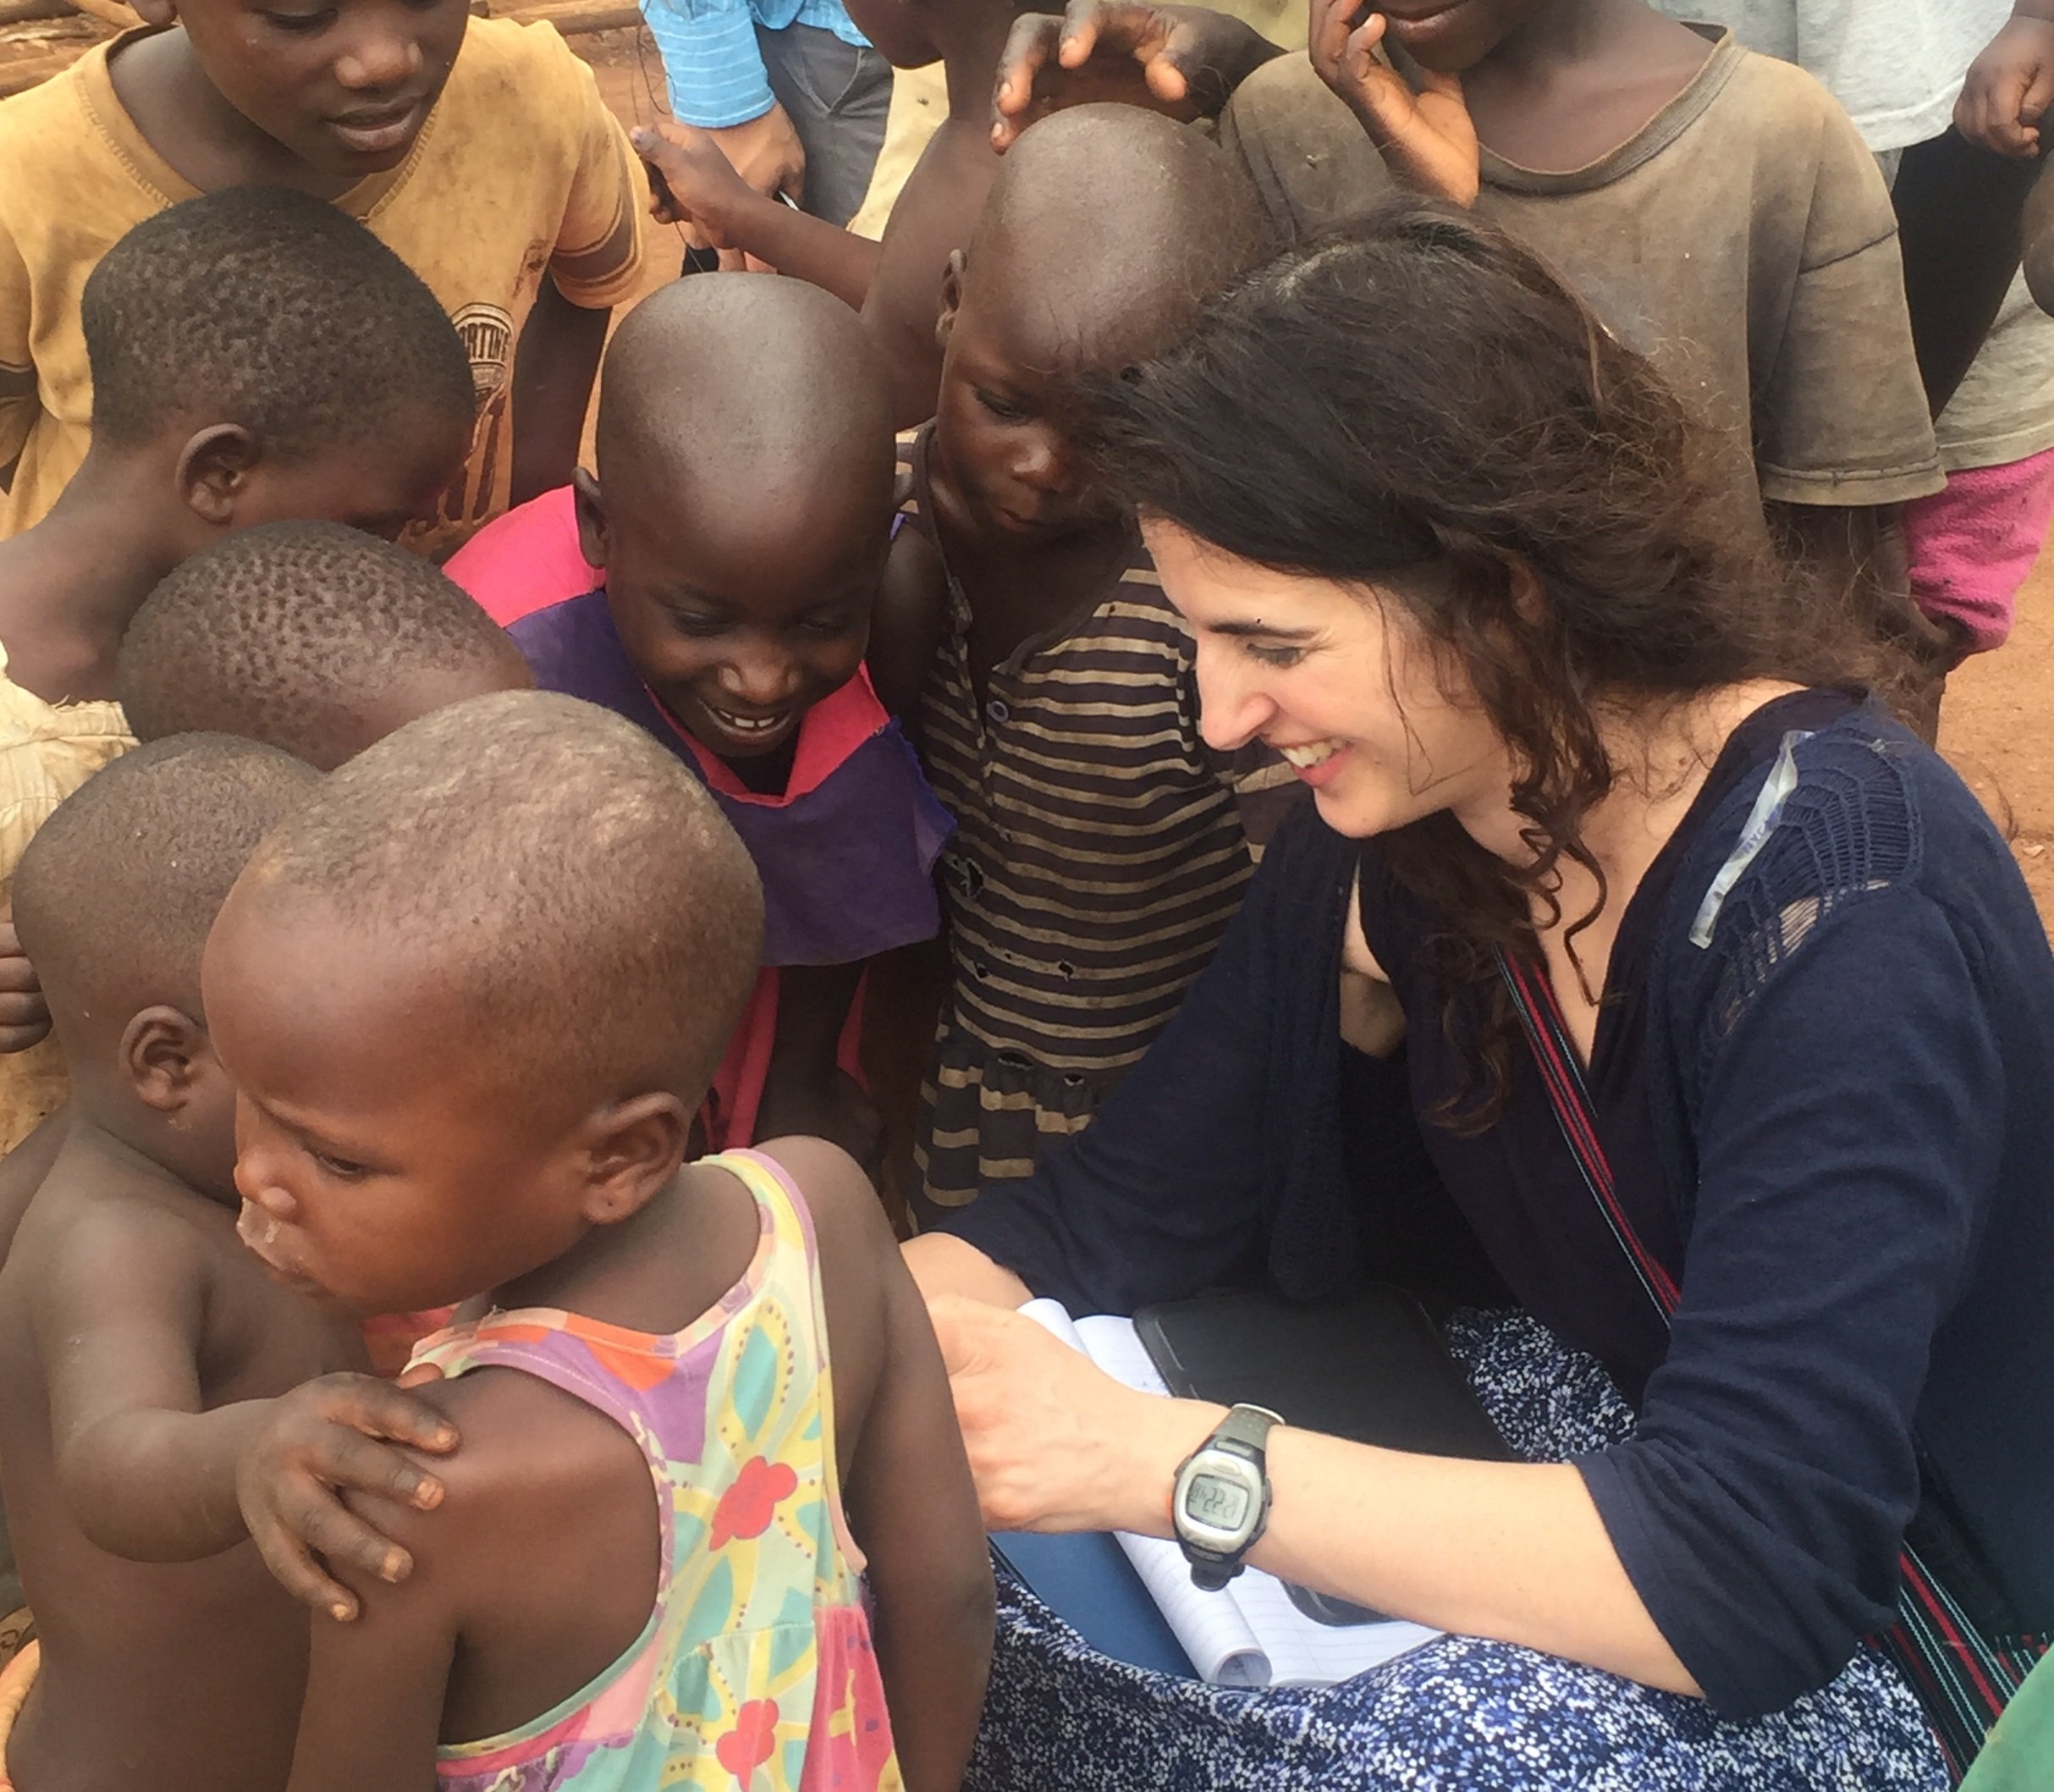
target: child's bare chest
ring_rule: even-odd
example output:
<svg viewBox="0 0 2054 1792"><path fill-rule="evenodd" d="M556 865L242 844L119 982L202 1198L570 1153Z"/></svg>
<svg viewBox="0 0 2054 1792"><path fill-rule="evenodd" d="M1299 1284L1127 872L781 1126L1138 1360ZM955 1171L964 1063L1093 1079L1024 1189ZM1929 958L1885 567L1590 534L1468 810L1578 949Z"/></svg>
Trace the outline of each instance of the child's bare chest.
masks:
<svg viewBox="0 0 2054 1792"><path fill-rule="evenodd" d="M983 560L966 568L962 579L969 616L965 641L971 677L980 703L985 701L990 671L1009 665L1032 648L1052 642L1093 607L1117 575L1124 550L1094 547L1039 555Z"/></svg>
<svg viewBox="0 0 2054 1792"><path fill-rule="evenodd" d="M367 1368L361 1329L354 1320L317 1304L310 1296L273 1282L249 1252L232 1239L214 1251L208 1326L199 1364L203 1405L209 1409L246 1399L275 1398L320 1375Z"/></svg>

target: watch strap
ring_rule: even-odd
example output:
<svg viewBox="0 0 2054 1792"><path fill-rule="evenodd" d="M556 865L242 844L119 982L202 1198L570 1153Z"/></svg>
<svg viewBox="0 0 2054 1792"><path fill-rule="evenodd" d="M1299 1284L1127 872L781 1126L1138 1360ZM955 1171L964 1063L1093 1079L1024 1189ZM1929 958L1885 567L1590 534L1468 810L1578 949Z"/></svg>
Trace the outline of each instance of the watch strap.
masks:
<svg viewBox="0 0 2054 1792"><path fill-rule="evenodd" d="M1270 1410L1250 1404L1236 1404L1207 1440L1210 1447L1226 1448L1245 1455L1260 1465L1265 1454L1267 1436L1273 1428L1286 1422L1280 1415Z"/></svg>

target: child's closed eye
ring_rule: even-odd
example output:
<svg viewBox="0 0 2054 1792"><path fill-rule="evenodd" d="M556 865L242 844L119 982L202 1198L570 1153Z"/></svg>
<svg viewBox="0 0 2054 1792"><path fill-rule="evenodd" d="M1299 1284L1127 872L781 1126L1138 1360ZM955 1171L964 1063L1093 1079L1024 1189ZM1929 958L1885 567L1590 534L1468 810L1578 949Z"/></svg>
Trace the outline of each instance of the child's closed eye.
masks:
<svg viewBox="0 0 2054 1792"><path fill-rule="evenodd" d="M1023 406L981 387L974 389L978 404L998 421L1013 423L1027 422L1029 413Z"/></svg>
<svg viewBox="0 0 2054 1792"><path fill-rule="evenodd" d="M334 10L330 8L323 8L315 11L296 13L267 9L262 15L268 23L280 30L295 34L311 35L323 29L334 19Z"/></svg>
<svg viewBox="0 0 2054 1792"><path fill-rule="evenodd" d="M361 1181L371 1174L370 1167L361 1163L308 1147L308 1155L323 1174L335 1180L345 1182Z"/></svg>

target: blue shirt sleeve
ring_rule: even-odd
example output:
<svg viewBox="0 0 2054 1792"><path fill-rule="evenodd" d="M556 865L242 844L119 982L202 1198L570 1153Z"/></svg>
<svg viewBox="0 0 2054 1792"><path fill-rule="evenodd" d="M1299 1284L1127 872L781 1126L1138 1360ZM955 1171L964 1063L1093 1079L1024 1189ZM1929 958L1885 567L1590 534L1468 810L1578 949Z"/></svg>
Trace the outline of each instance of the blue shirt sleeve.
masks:
<svg viewBox="0 0 2054 1792"><path fill-rule="evenodd" d="M768 113L775 103L756 36L755 14L750 0L642 0L642 9L664 65L672 113L680 120L705 129L723 129L751 121Z"/></svg>
<svg viewBox="0 0 2054 1792"><path fill-rule="evenodd" d="M1703 1067L1695 1128L1695 1202L1670 1353L1649 1381L1634 1439L1578 1464L1624 1566L1658 1627L1717 1711L1737 1718L1776 1711L1836 1675L1864 1636L1893 1621L1900 1539L1920 1495L1912 1431L1936 1332L1962 1293L1999 1160L2003 1069L1987 975L1974 943L1914 881L1842 896L1823 919L1785 910L1759 953L1727 951L1751 990L1720 977L1693 1017L1701 1034L1682 1044Z"/></svg>

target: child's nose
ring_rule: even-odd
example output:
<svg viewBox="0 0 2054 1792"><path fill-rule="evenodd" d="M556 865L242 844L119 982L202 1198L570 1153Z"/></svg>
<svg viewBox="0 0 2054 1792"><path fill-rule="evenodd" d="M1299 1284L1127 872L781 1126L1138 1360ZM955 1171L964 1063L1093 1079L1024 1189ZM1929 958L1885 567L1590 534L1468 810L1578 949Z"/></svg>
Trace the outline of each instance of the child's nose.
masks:
<svg viewBox="0 0 2054 1792"><path fill-rule="evenodd" d="M1027 438L1014 466L1014 477L1022 484L1040 491L1060 491L1069 484L1067 458L1059 441L1043 432L1031 432Z"/></svg>
<svg viewBox="0 0 2054 1792"><path fill-rule="evenodd" d="M353 90L379 90L402 85L421 69L424 58L417 37L410 32L378 21L369 21L346 46L333 66L339 84Z"/></svg>
<svg viewBox="0 0 2054 1792"><path fill-rule="evenodd" d="M726 693L741 702L759 709L771 709L785 702L796 693L800 682L798 668L788 656L770 652L738 655L722 668L722 687Z"/></svg>

